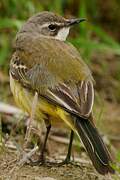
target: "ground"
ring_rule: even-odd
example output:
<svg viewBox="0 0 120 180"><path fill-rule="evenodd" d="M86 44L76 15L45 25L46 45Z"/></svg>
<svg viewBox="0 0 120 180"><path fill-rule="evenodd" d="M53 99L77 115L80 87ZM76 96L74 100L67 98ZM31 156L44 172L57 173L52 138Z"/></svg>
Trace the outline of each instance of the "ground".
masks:
<svg viewBox="0 0 120 180"><path fill-rule="evenodd" d="M50 167L43 165L45 166L32 166L28 164L26 164L19 166L18 165L19 150L15 148L14 143L10 146L4 147L1 149L0 158L0 180L28 180L26 179L33 180L68 180L66 179L73 180L113 180L111 179L119 180L119 179L118 175L112 176L103 176L97 173L90 161L83 148L82 146L80 150L75 141L74 144L72 152L72 161L74 158L73 164L66 165L59 167L54 166ZM59 160L64 158L67 151L67 142L68 138L60 137L60 140L58 136L51 135L49 139L48 147L49 151L47 154L49 154L49 160L51 156L53 161L56 157L57 161ZM106 117L107 119L107 115L106 113ZM36 158L37 154L36 156L33 158ZM107 130L109 130L108 127Z"/></svg>
<svg viewBox="0 0 120 180"><path fill-rule="evenodd" d="M28 180L26 179L33 180L67 180L65 179L74 180L83 180L81 179L90 180L119 180L120 176L118 173L114 176L103 176L97 173L90 161L83 148L78 141L74 141L74 144L72 152L72 160L75 159L73 164L66 165L59 167L54 166L50 167L46 166L31 166L27 164L21 165L23 166L18 166L18 162L20 152L20 148L23 142L24 137L23 126L25 126L24 117L19 124L18 118L13 117L6 114L4 114L1 116L3 124L3 145L1 146L0 157L0 180ZM99 130L102 135L105 142L111 152L114 160L116 161L116 155L120 147L120 138L119 134L120 130L120 114L119 107L117 103L110 103L106 101L103 103L105 107L101 107L100 104L97 104L94 109L94 115L96 118L96 124ZM55 129L53 129L50 137L48 143L48 150L47 157L52 157L52 161L56 158L58 160L63 159L63 155L65 157L67 150L68 141L68 137L69 131L64 134L64 130L58 131L56 134ZM4 147L5 144L8 144L8 146ZM34 157L32 158L37 158L37 155ZM97 116L101 116L100 118ZM33 148L33 146L30 147Z"/></svg>
<svg viewBox="0 0 120 180"><path fill-rule="evenodd" d="M42 166L35 166L25 165L21 167L18 167L16 161L17 158L16 151L12 151L9 149L7 149L1 154L0 159L0 179L2 180L6 180L10 179L15 180L28 180L26 179L33 180L67 180L65 179L74 180L98 180L110 180L113 178L108 176L105 177L101 175L100 175L96 172L88 159L85 161L84 159L83 162L66 165L60 167L52 166L54 167Z"/></svg>

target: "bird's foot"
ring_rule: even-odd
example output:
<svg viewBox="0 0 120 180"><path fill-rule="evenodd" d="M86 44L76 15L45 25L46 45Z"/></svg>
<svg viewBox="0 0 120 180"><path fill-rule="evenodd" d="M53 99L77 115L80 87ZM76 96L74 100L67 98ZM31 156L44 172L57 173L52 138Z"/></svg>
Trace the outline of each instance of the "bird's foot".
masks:
<svg viewBox="0 0 120 180"><path fill-rule="evenodd" d="M38 148L38 146L36 146L28 152L24 151L26 150L22 151L20 159L18 163L18 165L22 166L27 163L29 163L30 160L33 155L37 152Z"/></svg>
<svg viewBox="0 0 120 180"><path fill-rule="evenodd" d="M69 164L72 164L72 161L70 161L70 158L66 157L65 160L64 160L61 162L47 162L47 164L46 162L47 166L57 166L58 167Z"/></svg>
<svg viewBox="0 0 120 180"><path fill-rule="evenodd" d="M39 166L44 165L46 161L45 160L44 156L42 155L40 155L38 160L35 161L31 159L29 159L30 161L30 163L28 163L32 166Z"/></svg>

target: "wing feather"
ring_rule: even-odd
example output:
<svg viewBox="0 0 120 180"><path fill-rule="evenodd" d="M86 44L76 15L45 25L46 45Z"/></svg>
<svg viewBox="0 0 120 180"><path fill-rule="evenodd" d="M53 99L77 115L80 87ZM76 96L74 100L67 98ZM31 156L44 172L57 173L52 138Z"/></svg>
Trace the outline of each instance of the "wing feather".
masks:
<svg viewBox="0 0 120 180"><path fill-rule="evenodd" d="M46 98L51 101L51 102L60 106L64 108L69 112L77 115L81 117L88 118L92 110L93 103L94 99L94 94L93 83L91 80L87 80L87 79L82 81L77 84L74 84L74 88L71 88L71 84L65 83L60 83L56 84L55 81L56 83L55 77L45 68L47 67L41 67L41 65L40 64L36 64L33 68L29 69L20 61L14 60L11 64L10 69L11 75L17 80L24 86L28 87L29 89L38 91L40 95ZM74 91L75 89L76 93L75 95Z"/></svg>
<svg viewBox="0 0 120 180"><path fill-rule="evenodd" d="M94 93L93 86L92 82L88 81L80 82L83 83L79 85L78 92L78 97L74 96L70 88L65 84L59 84L56 88L52 89L50 89L47 91L47 95L50 99L55 101L56 102L61 106L62 106L67 109L65 110L72 112L70 113L76 114L85 118L87 118L90 114L91 113L94 99ZM76 87L77 89L77 86Z"/></svg>

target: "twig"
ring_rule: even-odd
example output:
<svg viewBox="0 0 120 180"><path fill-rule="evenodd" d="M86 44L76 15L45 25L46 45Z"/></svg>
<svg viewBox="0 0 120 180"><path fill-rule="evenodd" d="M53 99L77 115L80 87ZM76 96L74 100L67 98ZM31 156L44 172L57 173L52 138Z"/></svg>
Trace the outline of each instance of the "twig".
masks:
<svg viewBox="0 0 120 180"><path fill-rule="evenodd" d="M18 148L11 142L13 141L8 141L5 143L5 147L12 150L16 150Z"/></svg>
<svg viewBox="0 0 120 180"><path fill-rule="evenodd" d="M67 138L56 136L52 135L48 138L56 142L61 143L67 145L69 144L69 139ZM74 147L75 146L78 146L77 143L73 142ZM80 147L82 148L83 146L81 143Z"/></svg>
<svg viewBox="0 0 120 180"><path fill-rule="evenodd" d="M52 135L48 138L56 142L58 142L64 144L69 144L69 139L67 138L56 136ZM74 144L75 146L75 143Z"/></svg>
<svg viewBox="0 0 120 180"><path fill-rule="evenodd" d="M23 111L18 108L8 104L6 104L2 102L0 102L0 112L3 113L13 115L20 115L24 114Z"/></svg>
<svg viewBox="0 0 120 180"><path fill-rule="evenodd" d="M118 135L107 135L108 139L115 141L120 141L120 136Z"/></svg>

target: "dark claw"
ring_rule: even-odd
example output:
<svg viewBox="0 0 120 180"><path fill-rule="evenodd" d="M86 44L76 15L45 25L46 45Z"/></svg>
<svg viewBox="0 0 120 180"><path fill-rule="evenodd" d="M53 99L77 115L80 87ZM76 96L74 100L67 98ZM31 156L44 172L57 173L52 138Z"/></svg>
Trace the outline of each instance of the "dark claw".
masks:
<svg viewBox="0 0 120 180"><path fill-rule="evenodd" d="M46 165L50 167L55 166L59 166L57 167L67 164L71 164L73 163L69 160L71 159L66 158L64 161L57 163L59 162L46 162Z"/></svg>
<svg viewBox="0 0 120 180"><path fill-rule="evenodd" d="M30 163L28 163L32 166L40 166L44 164L45 164L45 160L43 156L40 156L38 160L34 161L31 159L29 159Z"/></svg>

